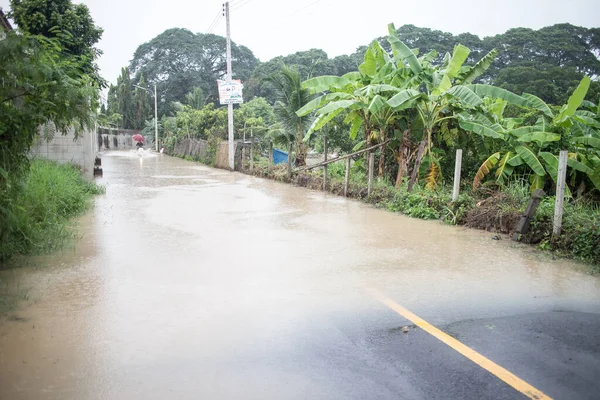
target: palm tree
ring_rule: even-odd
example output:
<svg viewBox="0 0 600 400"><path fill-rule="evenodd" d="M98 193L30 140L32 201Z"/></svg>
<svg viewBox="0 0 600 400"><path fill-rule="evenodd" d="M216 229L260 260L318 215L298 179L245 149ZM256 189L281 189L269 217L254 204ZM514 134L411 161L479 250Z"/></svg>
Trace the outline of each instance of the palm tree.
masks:
<svg viewBox="0 0 600 400"><path fill-rule="evenodd" d="M302 87L300 75L298 71L283 64L280 71L265 78L265 81L270 82L274 87L276 91L277 97L274 107L274 111L280 125L288 134L296 137L296 156L295 161L296 167L303 166L306 164L306 160L307 148L303 140L305 134L312 122L311 116L299 116L295 113L310 101L313 97L308 89ZM291 153L288 158L291 162ZM292 147L290 143L290 154Z"/></svg>

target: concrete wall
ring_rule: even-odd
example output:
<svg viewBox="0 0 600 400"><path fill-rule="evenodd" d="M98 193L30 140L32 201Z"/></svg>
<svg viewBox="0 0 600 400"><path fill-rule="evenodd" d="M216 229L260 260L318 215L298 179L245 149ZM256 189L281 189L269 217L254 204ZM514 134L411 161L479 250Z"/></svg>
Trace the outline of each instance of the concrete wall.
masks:
<svg viewBox="0 0 600 400"><path fill-rule="evenodd" d="M113 129L98 127L97 146L97 150L128 150L136 147L132 137L136 134L141 134L141 130ZM148 142L145 142L145 148L152 148L152 144Z"/></svg>
<svg viewBox="0 0 600 400"><path fill-rule="evenodd" d="M56 161L62 163L71 163L80 167L84 175L89 178L93 177L94 160L96 153L95 140L96 134L92 131L88 131L81 133L75 141L74 131L71 129L66 136L57 132L51 141L42 138L42 129L40 126L40 134L32 147L30 152L31 156Z"/></svg>

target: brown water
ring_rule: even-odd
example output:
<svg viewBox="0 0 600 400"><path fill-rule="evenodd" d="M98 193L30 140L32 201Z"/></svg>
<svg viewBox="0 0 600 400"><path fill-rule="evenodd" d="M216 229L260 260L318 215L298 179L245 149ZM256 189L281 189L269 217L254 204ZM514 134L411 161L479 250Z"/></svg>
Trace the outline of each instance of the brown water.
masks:
<svg viewBox="0 0 600 400"><path fill-rule="evenodd" d="M364 332L398 326L398 319L368 295L364 287L374 287L435 325L469 319L512 315L551 310L570 310L600 313L600 279L587 275L583 266L564 260L557 260L507 240L493 241L489 233L446 226L434 221L423 221L381 211L355 201L199 165L166 156L138 157L126 152L103 155L105 194L97 199L95 209L82 219L82 238L74 250L31 260L37 267L2 273L2 277L28 291L29 300L0 323L0 399L50 399L347 398L369 388L361 379L367 360L350 373L336 375L332 359L339 365L369 358L358 352L354 338Z"/></svg>

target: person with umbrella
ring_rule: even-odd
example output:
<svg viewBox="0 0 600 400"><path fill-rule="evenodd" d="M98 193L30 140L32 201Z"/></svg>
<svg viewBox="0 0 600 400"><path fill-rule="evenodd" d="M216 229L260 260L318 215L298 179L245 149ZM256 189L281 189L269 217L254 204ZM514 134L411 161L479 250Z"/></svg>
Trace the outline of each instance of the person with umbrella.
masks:
<svg viewBox="0 0 600 400"><path fill-rule="evenodd" d="M136 142L136 146L139 150L139 148L143 148L144 143L144 138L142 135L138 134L134 135L133 135L132 139Z"/></svg>

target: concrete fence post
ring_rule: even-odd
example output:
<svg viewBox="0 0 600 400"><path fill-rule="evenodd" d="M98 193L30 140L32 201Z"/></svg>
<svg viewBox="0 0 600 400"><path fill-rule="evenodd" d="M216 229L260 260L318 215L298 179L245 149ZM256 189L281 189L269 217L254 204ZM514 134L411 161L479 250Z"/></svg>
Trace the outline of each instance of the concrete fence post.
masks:
<svg viewBox="0 0 600 400"><path fill-rule="evenodd" d="M454 181L454 185L452 199L453 202L458 200L460 188L461 169L462 157L462 149L457 149L456 154L455 166Z"/></svg>
<svg viewBox="0 0 600 400"><path fill-rule="evenodd" d="M368 176L368 183L367 194L369 195L371 194L373 177L374 171L374 166L375 156L374 152L370 152L369 155Z"/></svg>
<svg viewBox="0 0 600 400"><path fill-rule="evenodd" d="M347 197L349 183L350 173L350 168L351 160L349 156L346 160L346 170L345 175L344 192L344 196Z"/></svg>
<svg viewBox="0 0 600 400"><path fill-rule="evenodd" d="M328 167L326 163L323 168L323 190L327 190L327 177ZM324 139L324 161L326 162L328 157L328 146L327 137L325 134Z"/></svg>
<svg viewBox="0 0 600 400"><path fill-rule="evenodd" d="M556 191L555 210L554 214L553 229L553 236L557 236L561 234L562 224L562 220L564 205L564 197L566 177L568 157L568 151L562 150L559 155L558 171Z"/></svg>

